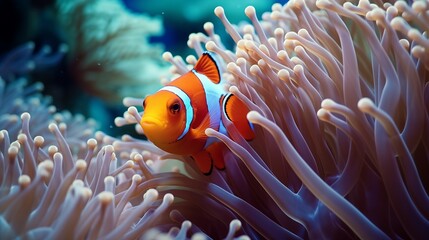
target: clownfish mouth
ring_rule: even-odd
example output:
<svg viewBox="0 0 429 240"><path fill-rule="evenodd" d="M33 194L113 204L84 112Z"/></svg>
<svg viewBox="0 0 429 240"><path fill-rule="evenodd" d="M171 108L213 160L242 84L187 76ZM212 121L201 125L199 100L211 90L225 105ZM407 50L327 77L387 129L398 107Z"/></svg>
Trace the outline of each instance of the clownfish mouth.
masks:
<svg viewBox="0 0 429 240"><path fill-rule="evenodd" d="M144 131L146 129L150 129L154 130L157 129L161 129L165 127L165 123L162 121L156 118L148 116L144 116L141 121L140 123Z"/></svg>

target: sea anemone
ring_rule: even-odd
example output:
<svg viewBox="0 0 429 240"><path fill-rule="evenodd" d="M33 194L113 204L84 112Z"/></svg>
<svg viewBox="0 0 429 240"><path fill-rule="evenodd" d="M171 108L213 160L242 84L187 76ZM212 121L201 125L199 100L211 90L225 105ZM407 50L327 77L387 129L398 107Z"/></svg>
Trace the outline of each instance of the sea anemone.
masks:
<svg viewBox="0 0 429 240"><path fill-rule="evenodd" d="M62 59L64 55L68 50L67 45L61 44L57 52L52 52L51 47L45 45L36 53L35 49L35 45L32 41L17 47L10 52L0 57L0 76L4 79L10 81L14 79L27 74L35 69L42 70L46 68L51 67L56 64Z"/></svg>
<svg viewBox="0 0 429 240"><path fill-rule="evenodd" d="M29 86L26 79L21 78L5 81L0 78L0 143L0 234L3 239L58 239L66 236L72 239L94 238L103 239L130 239L155 237L159 236L185 238L192 225L189 221L174 222L176 227L167 229L170 233L159 232L165 228L156 227L161 215L169 216L169 207L176 198L170 193L162 192L154 188L136 196L136 189L139 183L146 180L143 176L149 172L157 170L156 164L150 164L147 158L152 155L147 152L140 153L128 147L125 151L117 150L108 143L115 139L100 132L94 133L96 123L92 120L86 120L80 115L73 116L68 112L57 113L55 107L50 105L51 98L42 96L43 85L39 82ZM18 54L15 50L7 62L3 62L0 66L25 66L5 68L13 77L33 68L28 68L27 59L32 59L32 55ZM239 222L233 221L231 227L231 237L239 227ZM194 232L196 237L205 235ZM153 170L148 170L151 165Z"/></svg>
<svg viewBox="0 0 429 240"><path fill-rule="evenodd" d="M112 139L100 132L85 143L64 137L68 135L78 135L82 133L83 123L77 124L80 128L69 128L66 123L50 123L47 128L51 133L46 132L33 138L30 132L30 123L31 115L25 111L21 116L21 128L16 140L10 137L7 130L0 130L0 169L1 173L0 184L0 232L3 239L23 238L28 239L58 239L66 236L71 239L128 239L160 237L185 239L188 231L192 226L191 222L180 219L181 215L169 209L176 197L170 193L152 188L144 191L136 189L140 183L149 180L150 172L147 153L142 155L134 151L131 156L122 150L120 158L116 157L115 148L107 143ZM233 237L241 222L236 220L231 222L229 235ZM171 224L165 226L159 222L165 218L176 220L177 227ZM50 143L44 139L50 135L54 136L55 142ZM194 237L206 236L194 230ZM47 122L37 124L43 126ZM170 231L164 233L159 230ZM131 159L126 161L120 159Z"/></svg>
<svg viewBox="0 0 429 240"><path fill-rule="evenodd" d="M215 12L236 44L233 50L226 49L210 22L204 25L205 33L190 34L188 45L200 56L206 49L214 53L224 77L229 83L228 89L248 105L251 110L247 117L255 126L256 138L250 142L245 141L231 123L223 119L229 134L223 135L211 129L206 130L207 135L222 140L230 150L224 153L226 167L224 171L214 170L210 176L201 175L190 157L167 154L149 142L126 136L115 138L99 132L85 143L66 140L73 128L64 123L36 124L48 130L33 138L30 132L30 114L23 112L16 142L5 129L0 132L0 170L2 174L0 198L0 230L6 237L53 238L64 236L75 238L131 239L163 236L182 239L194 236L231 239L235 236L274 239L325 238L399 239L406 238L421 239L429 234L428 179L424 170L428 169L429 143L429 109L428 58L429 42L427 38L429 5L422 1L408 5L404 2L388 3L361 1L356 5L325 0L310 2L295 0L284 5L274 4L271 13L263 14L259 21L253 6L244 10L252 23L236 26L230 24L221 6ZM142 99L129 97L124 99L124 104L129 107L122 117L114 119L117 126L139 122ZM190 55L185 60L166 52L163 57L173 64L174 74L184 74L196 63L196 57ZM43 140L50 135L54 136L53 143L45 144ZM136 132L143 132L137 123Z"/></svg>
<svg viewBox="0 0 429 240"><path fill-rule="evenodd" d="M33 63L31 59L41 60L52 59L42 54L32 55L32 44L13 50L0 64L3 73L11 78L7 81L0 78L0 135L0 234L3 239L25 238L30 239L58 239L64 236L72 239L93 238L114 239L141 236L154 220L174 199L171 194L163 195L160 200L155 189L147 190L146 194L133 199L132 206L129 198L133 190L143 178L132 170L136 165L131 160L118 162L112 146L103 143L98 134L94 134L95 120L86 120L80 115L73 116L68 112L56 112L56 108L50 105L51 99L40 94L43 86L40 82L29 86L25 78L14 78L33 69L51 61L37 61ZM184 222L181 231L186 233L186 229L190 227L189 222ZM137 155L132 159L144 159Z"/></svg>
<svg viewBox="0 0 429 240"><path fill-rule="evenodd" d="M260 22L253 7L246 8L245 12L252 24L232 26L221 7L216 8L215 12L236 44L234 51L226 50L210 22L203 25L207 34L191 34L188 44L200 56L205 49L216 53L225 79L230 81L230 91L246 102L252 110L247 118L256 125L257 138L248 144L224 118L230 134L225 136L209 128L205 134L219 139L227 145L232 153L225 154L226 172L215 172L210 178L204 178L193 172L188 176L166 176L143 182L138 188L142 190L161 184L174 185L184 191L182 198L193 204L191 209L185 208L180 212L206 232L215 223L227 222L221 211L226 211L230 216L241 220L244 233L251 237L312 238L420 238L428 234L429 202L427 191L429 184L424 171L428 164L428 92L428 4L421 1L408 5L404 2L388 3L361 1L356 5L324 0L309 2L291 1L284 6L274 4L271 13L264 14ZM197 60L191 55L184 60L167 53L163 57L173 64L175 73L184 75ZM128 121L130 114L139 120L137 109L130 107L124 118L116 119L119 126ZM141 103L141 99L125 99L126 106ZM188 167L193 164L191 160L182 157ZM201 209L203 215L195 214L195 208Z"/></svg>
<svg viewBox="0 0 429 240"><path fill-rule="evenodd" d="M134 97L149 93L157 89L161 85L152 79L158 79L166 73L167 69L161 60L162 45L149 42L150 37L159 35L163 33L162 20L158 17L152 17L142 14L133 13L126 9L120 0L76 0L70 1L56 0L56 6L58 18L64 37L70 48L68 60L73 77L81 87L110 104L118 104L126 96Z"/></svg>

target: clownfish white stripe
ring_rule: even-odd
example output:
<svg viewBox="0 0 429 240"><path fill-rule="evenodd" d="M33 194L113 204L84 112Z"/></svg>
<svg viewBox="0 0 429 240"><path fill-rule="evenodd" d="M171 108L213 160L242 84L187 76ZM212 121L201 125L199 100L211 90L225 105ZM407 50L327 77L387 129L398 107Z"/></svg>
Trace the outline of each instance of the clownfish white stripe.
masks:
<svg viewBox="0 0 429 240"><path fill-rule="evenodd" d="M208 113L210 117L211 127L217 129L219 126L219 124L213 125L214 123L218 123L221 116L221 113L219 104L219 100L224 93L224 89L223 91L221 84L215 84L206 76L195 71L193 71L194 73L200 81L203 87L205 93L206 99L206 103L208 111Z"/></svg>
<svg viewBox="0 0 429 240"><path fill-rule="evenodd" d="M209 137L207 140L205 145L204 148L206 148L212 144L216 142L219 142L220 140L214 137ZM219 132L226 135L227 133L226 127L224 126L223 121L219 121L219 127L218 132Z"/></svg>
<svg viewBox="0 0 429 240"><path fill-rule="evenodd" d="M185 107L186 117L186 122L185 127L183 131L177 140L179 140L183 138L188 132L190 128L191 123L193 119L193 111L190 98L189 97L186 93L179 88L174 86L166 86L162 88L158 91L168 91L173 93L179 97L182 101Z"/></svg>
<svg viewBox="0 0 429 240"><path fill-rule="evenodd" d="M224 97L222 105L223 112L224 112L227 119L230 120L232 119L228 116L226 109L226 105L229 99L232 95L233 94L228 94Z"/></svg>

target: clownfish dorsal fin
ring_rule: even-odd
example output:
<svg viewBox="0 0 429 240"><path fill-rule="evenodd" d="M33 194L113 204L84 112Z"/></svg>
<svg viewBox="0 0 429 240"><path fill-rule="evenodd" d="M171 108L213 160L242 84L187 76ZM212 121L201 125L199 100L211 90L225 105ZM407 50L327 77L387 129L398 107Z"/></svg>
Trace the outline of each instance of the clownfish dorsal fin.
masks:
<svg viewBox="0 0 429 240"><path fill-rule="evenodd" d="M195 71L208 77L212 82L216 84L220 83L221 78L220 77L220 73L216 63L212 56L211 56L209 52L204 52L197 62L194 68Z"/></svg>

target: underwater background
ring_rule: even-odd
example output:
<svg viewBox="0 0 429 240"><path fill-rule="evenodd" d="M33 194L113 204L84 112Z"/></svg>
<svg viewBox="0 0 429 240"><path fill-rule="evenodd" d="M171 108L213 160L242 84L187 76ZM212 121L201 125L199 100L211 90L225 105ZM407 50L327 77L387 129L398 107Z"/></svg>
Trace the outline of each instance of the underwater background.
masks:
<svg viewBox="0 0 429 240"><path fill-rule="evenodd" d="M29 43L34 43L34 52L42 52L49 48L47 55L62 55L45 62L41 62L30 71L23 71L21 75L27 77L30 82L40 82L44 84L43 94L52 97L55 106L60 110L67 110L74 114L78 113L97 121L99 129L113 135L123 134L125 132L135 135L134 130L126 127L118 128L113 124L115 117L121 115L124 110L122 99L127 96L136 97L143 97L161 87L160 80L170 75L167 63L160 57L164 51L170 51L176 55L185 56L192 53L186 44L189 34L203 31L203 23L210 21L219 26L220 22L216 21L213 11L216 6L221 5L229 12L231 21L238 22L247 20L243 9L249 5L254 5L262 12L270 10L273 1L252 0L242 1L196 1L191 4L187 2L139 0L101 1L9 0L1 0L0 5L0 61L12 50ZM98 55L92 59L86 59L85 66L79 66L82 56ZM128 53L140 49L139 54L130 57ZM228 43L231 47L233 43L230 38ZM127 32L126 28L136 28Z"/></svg>
<svg viewBox="0 0 429 240"><path fill-rule="evenodd" d="M174 1L64 0L0 0L0 239L425 239L429 234L429 3L425 1L312 0L270 1L263 0L178 2ZM205 134L227 146L221 155L225 161L225 170L214 169L209 176L200 173L192 157L167 153L146 139L140 126L143 98L169 81L189 71L206 49L212 53L228 89L250 108L247 118L254 126L255 138L247 142L227 118L222 119L228 134L206 128Z"/></svg>

